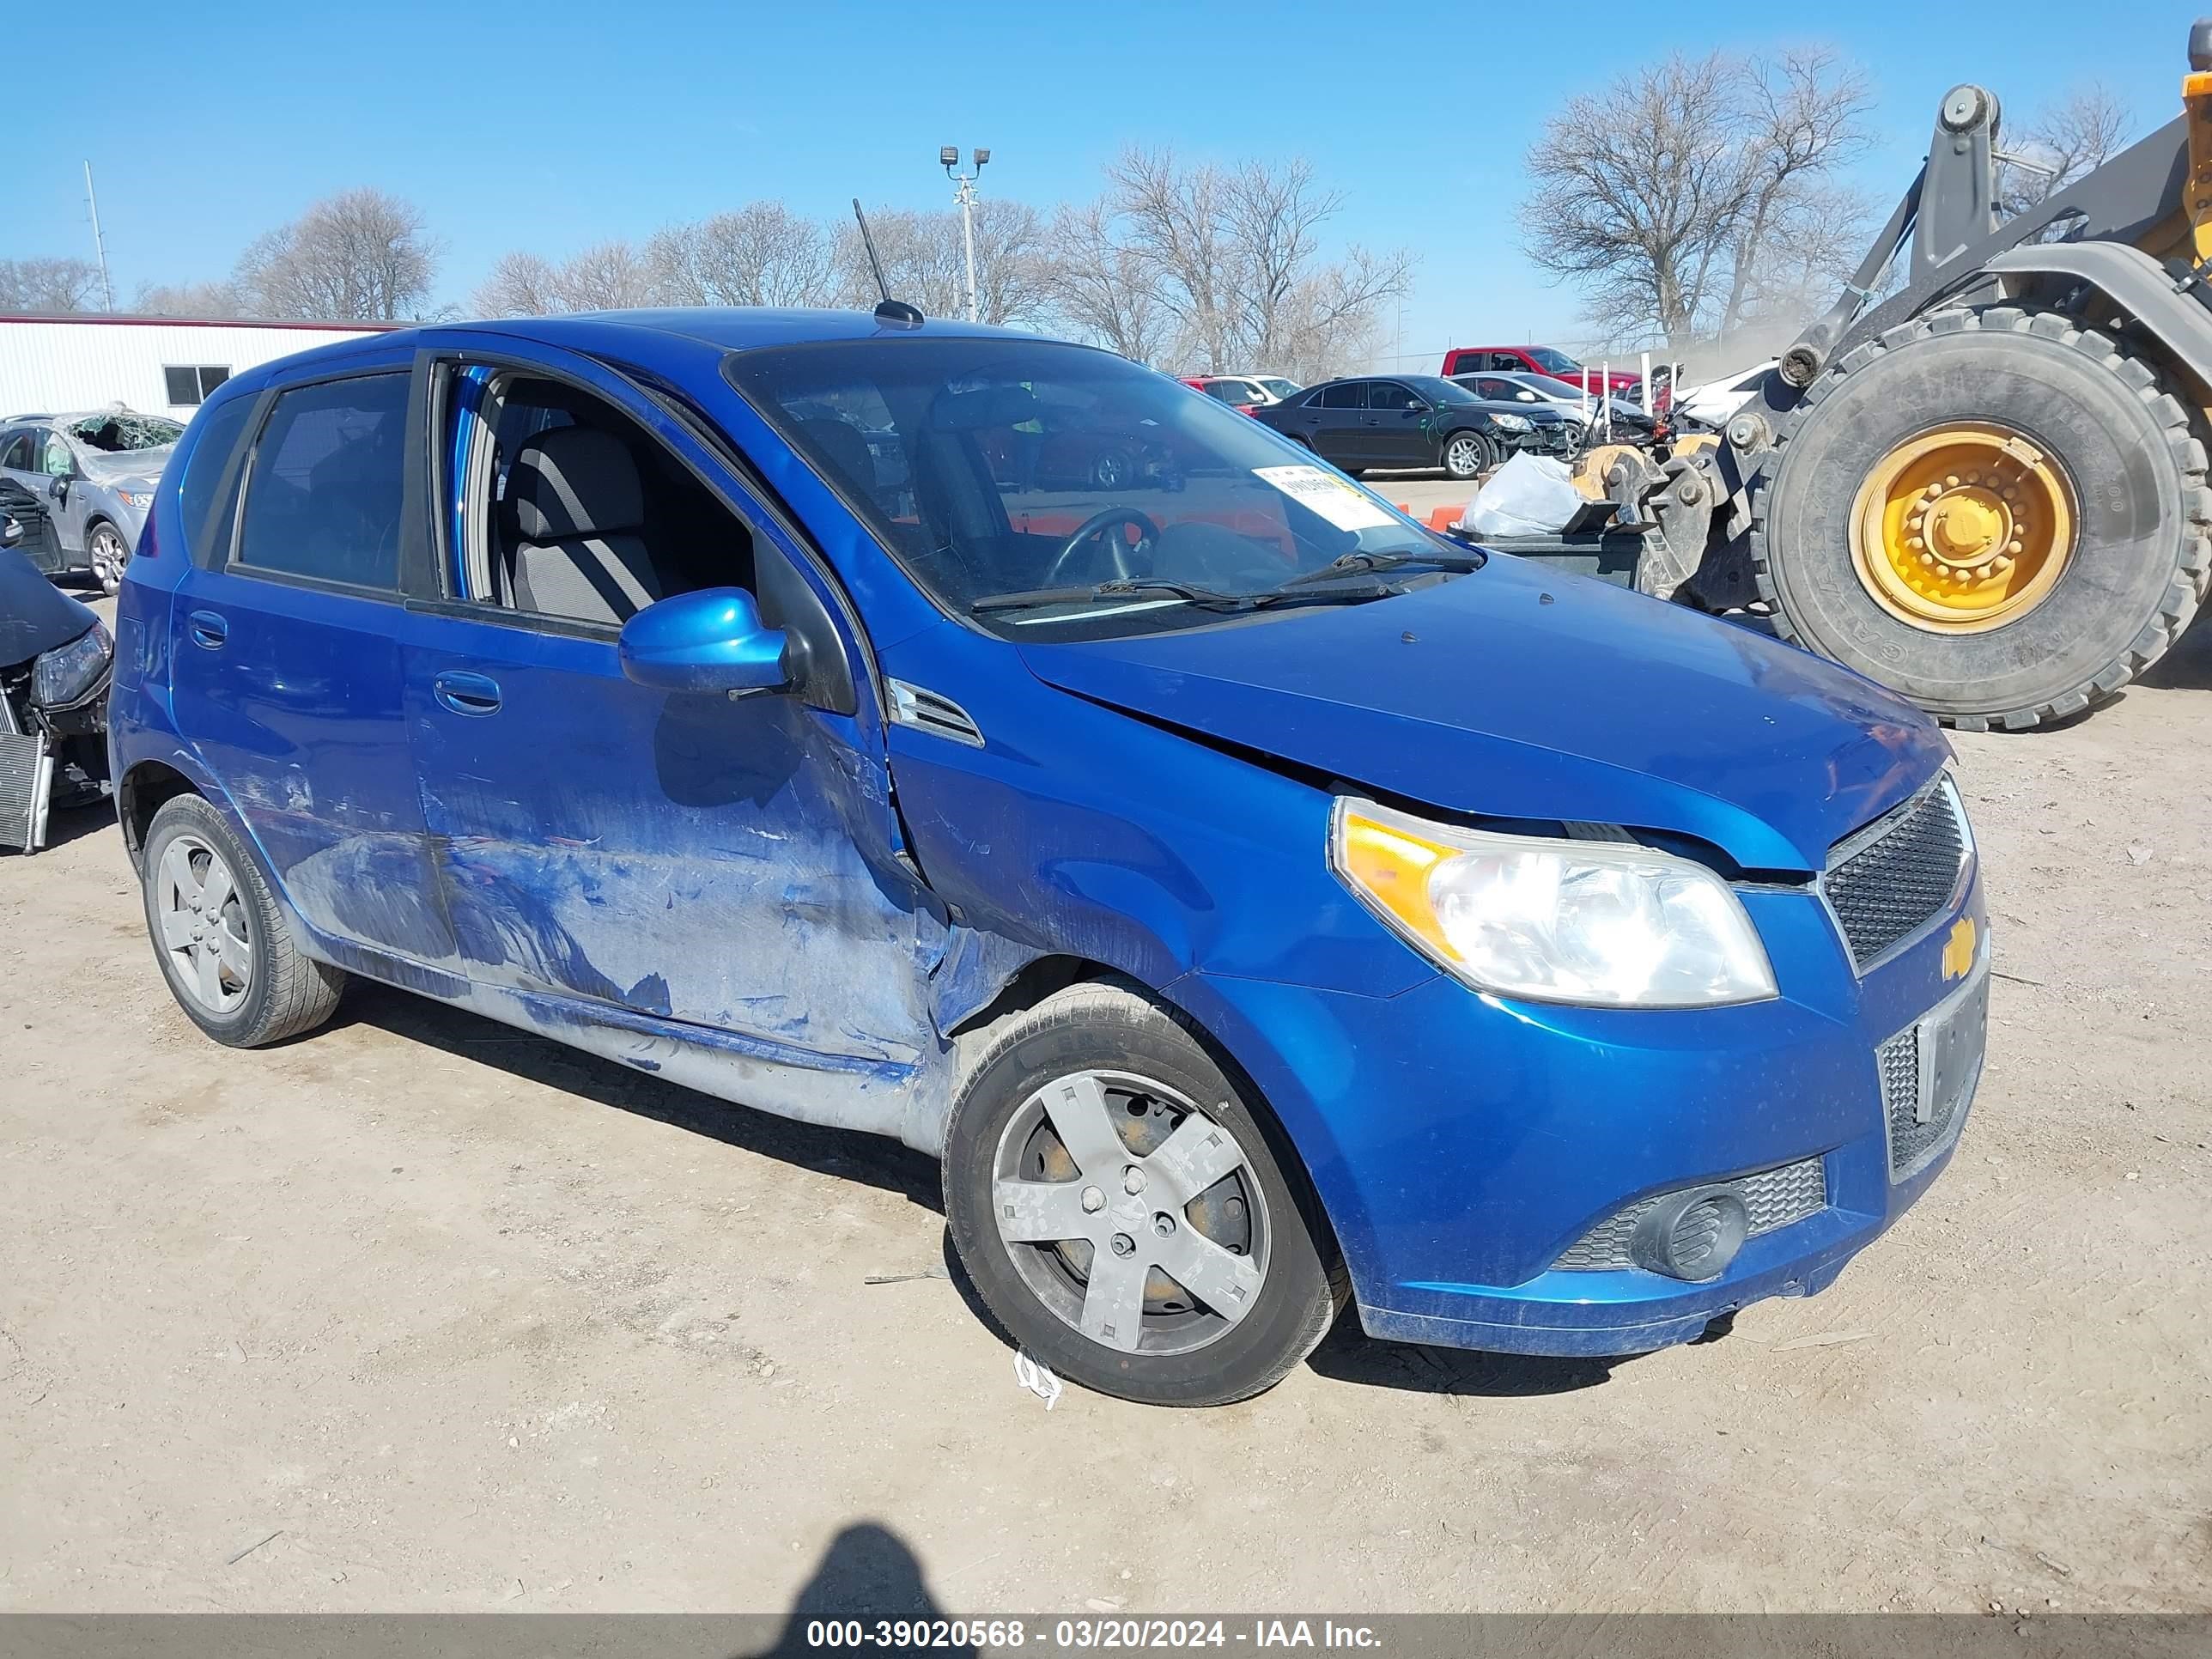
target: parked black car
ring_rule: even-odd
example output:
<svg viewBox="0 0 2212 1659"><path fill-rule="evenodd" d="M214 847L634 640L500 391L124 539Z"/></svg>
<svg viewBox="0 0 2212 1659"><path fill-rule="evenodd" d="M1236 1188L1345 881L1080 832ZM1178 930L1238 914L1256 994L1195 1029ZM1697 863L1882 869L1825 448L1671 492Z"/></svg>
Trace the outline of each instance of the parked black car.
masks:
<svg viewBox="0 0 2212 1659"><path fill-rule="evenodd" d="M1407 375L1334 380L1322 383L1283 402L1257 410L1253 417L1289 435L1352 476L1371 468L1442 468L1455 478L1473 480L1517 449L1545 447L1533 419L1486 407L1468 391L1440 376Z"/></svg>

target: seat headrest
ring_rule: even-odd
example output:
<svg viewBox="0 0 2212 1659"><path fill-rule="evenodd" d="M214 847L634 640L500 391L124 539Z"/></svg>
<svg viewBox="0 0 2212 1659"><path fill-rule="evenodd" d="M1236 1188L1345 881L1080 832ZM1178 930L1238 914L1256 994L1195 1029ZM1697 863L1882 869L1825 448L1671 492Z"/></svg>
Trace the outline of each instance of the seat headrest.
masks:
<svg viewBox="0 0 2212 1659"><path fill-rule="evenodd" d="M568 427L544 431L522 442L509 473L507 498L520 538L536 543L636 530L643 522L642 495L637 467L629 448L614 434L595 428Z"/></svg>

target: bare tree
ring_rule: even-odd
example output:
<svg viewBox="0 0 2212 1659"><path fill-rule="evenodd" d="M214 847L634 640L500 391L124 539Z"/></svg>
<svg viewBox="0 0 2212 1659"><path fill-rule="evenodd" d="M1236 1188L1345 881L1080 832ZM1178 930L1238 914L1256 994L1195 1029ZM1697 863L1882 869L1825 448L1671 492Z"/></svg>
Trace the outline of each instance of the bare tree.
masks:
<svg viewBox="0 0 2212 1659"><path fill-rule="evenodd" d="M2092 82L2075 88L2058 103L2041 109L2018 134L2001 134L2002 147L2018 160L2000 160L1997 170L1996 195L1999 210L2009 217L2035 206L2125 149L2133 134L2133 118L2120 100L2102 83Z"/></svg>
<svg viewBox="0 0 2212 1659"><path fill-rule="evenodd" d="M258 238L241 257L233 279L252 313L275 318L391 321L419 314L428 299L443 249L428 234L420 210L398 198L370 188L356 188L317 202L300 220Z"/></svg>
<svg viewBox="0 0 2212 1659"><path fill-rule="evenodd" d="M1378 254L1353 246L1333 264L1321 259L1321 229L1342 207L1342 195L1322 187L1308 163L1184 166L1171 151L1130 149L1108 167L1109 194L1100 207L1067 221L1083 237L1084 269L1063 269L1055 282L1064 304L1097 331L1100 317L1142 315L1147 307L1167 319L1159 332L1185 364L1206 370L1262 369L1310 377L1340 367L1368 343L1382 307L1410 287L1411 256L1401 251Z"/></svg>
<svg viewBox="0 0 2212 1659"><path fill-rule="evenodd" d="M836 288L833 240L821 225L791 212L782 202L762 200L692 224L672 227L655 234L647 246L646 258L659 291L668 303L691 305L816 306L830 303Z"/></svg>
<svg viewBox="0 0 2212 1659"><path fill-rule="evenodd" d="M245 314L242 301L234 285L227 281L219 280L175 284L144 285L137 292L134 308L141 313L182 318L210 319L234 318Z"/></svg>
<svg viewBox="0 0 2212 1659"><path fill-rule="evenodd" d="M627 243L617 240L595 244L557 265L534 253L518 252L504 255L471 298L475 313L486 316L524 316L635 307L661 302L661 293L647 258Z"/></svg>
<svg viewBox="0 0 2212 1659"><path fill-rule="evenodd" d="M1677 344L1743 320L1760 296L1760 272L1787 240L1783 229L1812 199L1831 191L1836 173L1863 147L1868 92L1856 68L1826 52L1808 52L1768 62L1717 52L1694 60L1678 54L1569 101L1549 123L1525 162L1534 187L1519 210L1528 253L1539 266L1583 288L1592 321L1624 337L1656 331ZM1794 250L1795 259L1816 252L1823 265L1847 270L1860 250L1831 225L1832 246Z"/></svg>
<svg viewBox="0 0 2212 1659"><path fill-rule="evenodd" d="M471 299L475 313L484 317L536 316L550 314L565 308L559 295L558 273L546 259L532 252L514 252L502 256Z"/></svg>
<svg viewBox="0 0 2212 1659"><path fill-rule="evenodd" d="M1863 153L1868 143L1863 124L1872 104L1871 92L1859 68L1823 47L1785 53L1776 61L1753 60L1742 72L1745 107L1744 194L1719 331L1735 331L1784 295L1794 304L1802 295L1796 282L1774 283L1763 293L1760 280L1784 266L1804 267L1808 257L1823 274L1833 269L1839 250L1852 246L1866 211L1863 198L1829 185L1837 171Z"/></svg>
<svg viewBox="0 0 2212 1659"><path fill-rule="evenodd" d="M648 262L627 242L613 240L593 245L565 261L557 270L556 289L563 311L586 311L630 308L655 303L659 295Z"/></svg>
<svg viewBox="0 0 2212 1659"><path fill-rule="evenodd" d="M99 309L94 299L100 290L100 268L92 262L75 258L40 258L21 260L0 260L0 309L20 312L72 313Z"/></svg>
<svg viewBox="0 0 2212 1659"><path fill-rule="evenodd" d="M1055 254L1044 276L1054 309L1077 332L1134 362L1158 366L1174 341L1175 319L1158 297L1145 258L1117 235L1110 210L1102 202L1079 207L1062 207L1055 216L1048 239Z"/></svg>

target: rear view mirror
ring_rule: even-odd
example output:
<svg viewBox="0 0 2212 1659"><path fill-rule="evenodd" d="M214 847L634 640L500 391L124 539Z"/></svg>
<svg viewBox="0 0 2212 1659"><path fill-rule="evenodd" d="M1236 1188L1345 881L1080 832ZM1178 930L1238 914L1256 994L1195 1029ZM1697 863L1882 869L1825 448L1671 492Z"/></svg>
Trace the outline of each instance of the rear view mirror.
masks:
<svg viewBox="0 0 2212 1659"><path fill-rule="evenodd" d="M739 695L781 690L791 684L786 633L763 626L753 595L739 588L717 588L689 592L659 601L631 617L620 631L618 653L625 677L640 685L674 693Z"/></svg>
<svg viewBox="0 0 2212 1659"><path fill-rule="evenodd" d="M1007 384L939 395L931 404L929 425L937 430L958 431L1014 426L1038 416L1038 401L1033 391L1019 385Z"/></svg>

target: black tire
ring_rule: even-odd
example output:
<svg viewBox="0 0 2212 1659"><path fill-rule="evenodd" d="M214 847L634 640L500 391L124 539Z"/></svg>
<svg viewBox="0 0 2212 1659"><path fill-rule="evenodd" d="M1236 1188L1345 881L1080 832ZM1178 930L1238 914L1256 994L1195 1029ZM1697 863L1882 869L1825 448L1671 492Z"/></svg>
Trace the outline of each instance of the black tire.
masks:
<svg viewBox="0 0 2212 1659"><path fill-rule="evenodd" d="M946 1212L955 1249L984 1305L1017 1345L1061 1377L1097 1391L1145 1404L1215 1406L1252 1396L1271 1387L1313 1351L1348 1297L1348 1283L1300 1163L1272 1118L1247 1104L1251 1085L1228 1075L1183 1019L1122 981L1072 985L1007 1020L991 1039L959 1095L949 1126L942 1167ZM1128 1352L1092 1339L1046 1305L1014 1263L1013 1251L1055 1247L1009 1243L1001 1237L991 1207L1000 1139L1014 1115L1054 1080L1091 1068L1139 1073L1180 1092L1233 1134L1258 1185L1268 1226L1266 1271L1249 1311L1204 1346L1180 1353Z"/></svg>
<svg viewBox="0 0 2212 1659"><path fill-rule="evenodd" d="M1848 353L1810 388L1752 500L1753 576L1782 635L1893 687L1947 723L1968 730L2021 730L2080 713L2114 694L2169 648L2197 610L2212 572L2212 505L2203 446L2191 434L2189 412L2152 367L2061 314L1998 307L1942 310L1903 324ZM2079 514L2074 556L2045 599L2012 620L1977 634L1940 634L1910 626L1869 595L1853 562L1850 519L1858 487L1893 445L1933 428L1975 419L1997 421L2030 435L2069 477Z"/></svg>
<svg viewBox="0 0 2212 1659"><path fill-rule="evenodd" d="M143 861L142 895L146 920L158 963L180 1008L206 1035L228 1046L252 1048L279 1042L324 1024L337 1006L347 976L343 972L299 951L288 924L252 860L221 814L197 795L175 796L159 809L149 828ZM156 895L163 861L173 844L187 836L220 855L229 873L253 965L239 1006L227 1012L210 1011L183 984L174 953L165 945Z"/></svg>
<svg viewBox="0 0 2212 1659"><path fill-rule="evenodd" d="M1487 434L1473 428L1463 428L1447 434L1439 453L1439 464L1449 476L1457 481L1473 481L1498 465L1498 447Z"/></svg>

